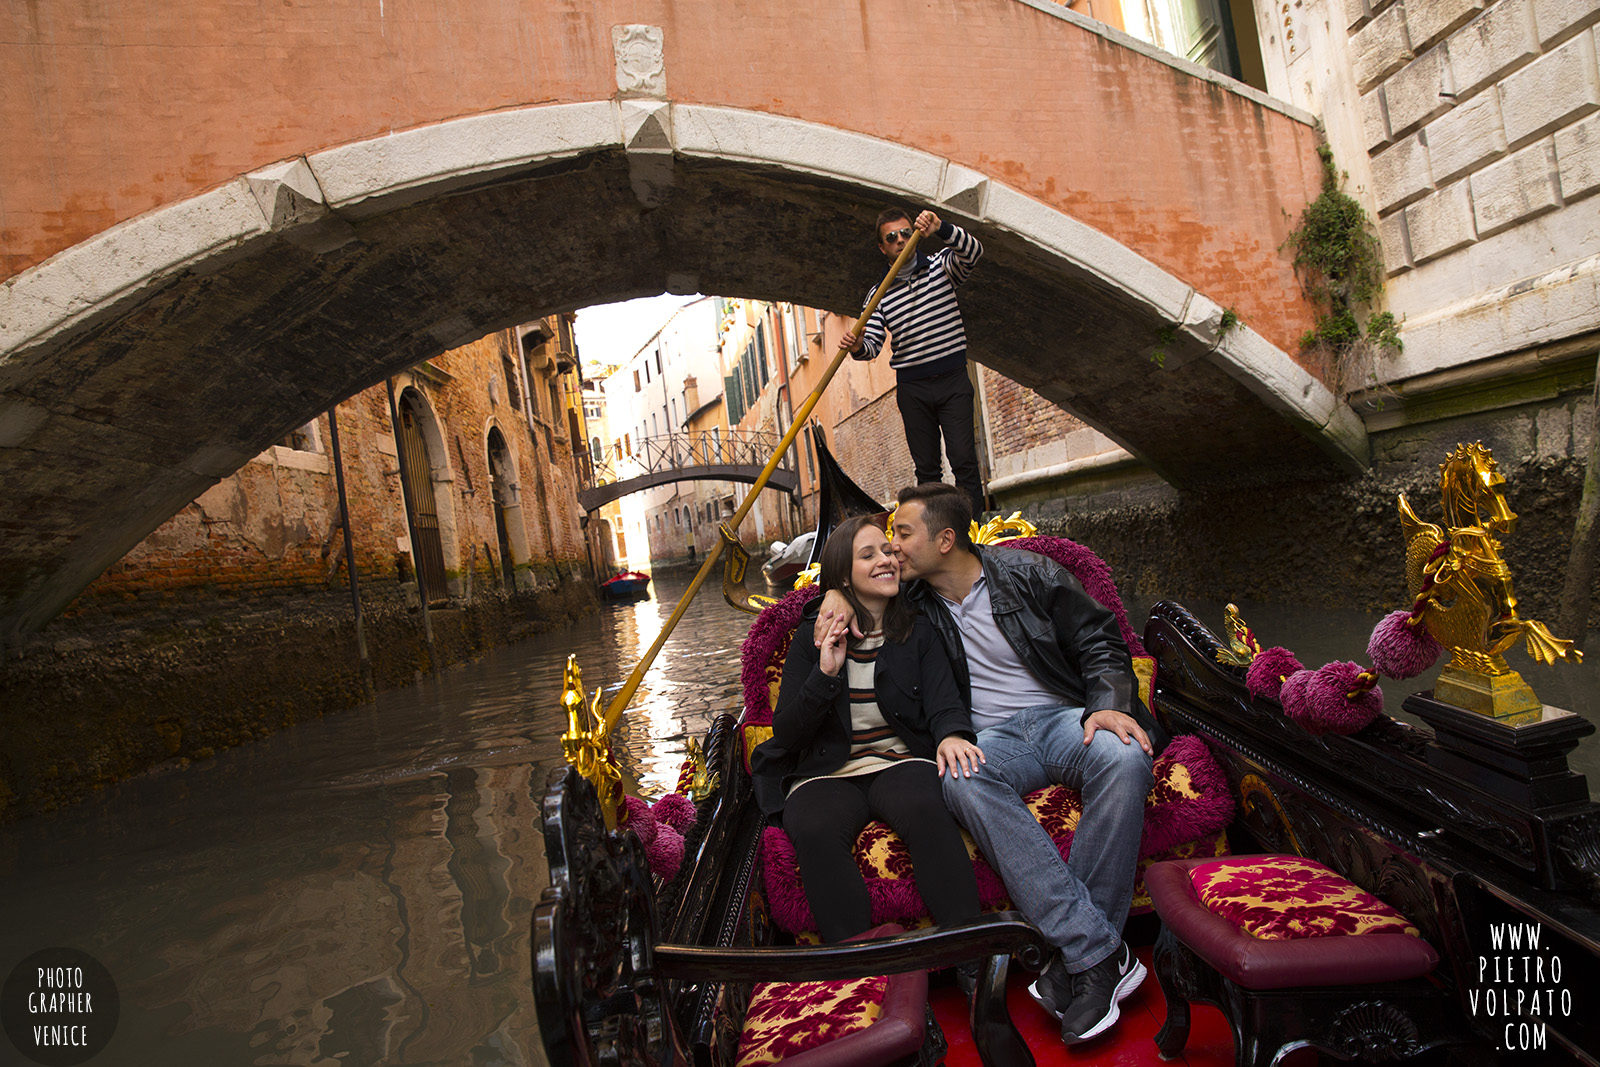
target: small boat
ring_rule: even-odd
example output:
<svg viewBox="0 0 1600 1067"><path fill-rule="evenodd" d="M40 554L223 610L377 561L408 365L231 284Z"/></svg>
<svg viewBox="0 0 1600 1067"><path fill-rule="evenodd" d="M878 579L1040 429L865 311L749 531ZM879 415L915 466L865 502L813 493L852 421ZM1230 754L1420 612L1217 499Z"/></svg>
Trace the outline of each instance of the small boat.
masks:
<svg viewBox="0 0 1600 1067"><path fill-rule="evenodd" d="M650 579L650 574L634 571L624 571L600 584L600 591L606 597L620 599L642 595L647 592Z"/></svg>
<svg viewBox="0 0 1600 1067"><path fill-rule="evenodd" d="M812 561L816 536L815 531L806 531L790 542L775 541L771 546L769 558L761 569L769 585L779 588L786 589L790 587L798 573Z"/></svg>

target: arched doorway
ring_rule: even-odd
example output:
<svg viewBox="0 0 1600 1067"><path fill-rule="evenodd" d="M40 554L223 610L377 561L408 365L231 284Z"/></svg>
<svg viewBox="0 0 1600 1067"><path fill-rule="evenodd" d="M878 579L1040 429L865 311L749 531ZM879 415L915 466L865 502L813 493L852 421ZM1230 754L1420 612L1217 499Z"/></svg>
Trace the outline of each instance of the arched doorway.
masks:
<svg viewBox="0 0 1600 1067"><path fill-rule="evenodd" d="M439 508L434 490L433 466L423 429L426 412L425 404L416 389L408 387L401 395L396 439L408 481L407 517L421 596L431 604L448 601L448 581L443 552L443 542Z"/></svg>
<svg viewBox="0 0 1600 1067"><path fill-rule="evenodd" d="M515 569L518 559L513 550L512 529L521 530L520 500L514 462L509 453L504 436L497 427L491 427L488 433L488 451L494 515L500 558L500 569L503 589L509 594L516 590Z"/></svg>

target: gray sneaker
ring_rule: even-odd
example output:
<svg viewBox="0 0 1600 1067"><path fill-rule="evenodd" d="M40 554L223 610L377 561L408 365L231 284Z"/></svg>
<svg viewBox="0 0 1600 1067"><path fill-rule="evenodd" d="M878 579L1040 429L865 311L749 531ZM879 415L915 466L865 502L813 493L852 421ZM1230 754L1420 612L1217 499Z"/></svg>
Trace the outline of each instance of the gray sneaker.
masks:
<svg viewBox="0 0 1600 1067"><path fill-rule="evenodd" d="M1068 1045L1085 1041L1104 1032L1118 1021L1120 1014L1119 1003L1132 993L1145 978L1147 971L1123 941L1111 956L1085 971L1071 976L1071 1000L1068 1010L1061 1015L1063 1042Z"/></svg>
<svg viewBox="0 0 1600 1067"><path fill-rule="evenodd" d="M1037 1003L1056 1018L1061 1019L1071 1003L1072 993L1072 976L1066 969L1058 954L1046 970L1028 986L1029 993Z"/></svg>

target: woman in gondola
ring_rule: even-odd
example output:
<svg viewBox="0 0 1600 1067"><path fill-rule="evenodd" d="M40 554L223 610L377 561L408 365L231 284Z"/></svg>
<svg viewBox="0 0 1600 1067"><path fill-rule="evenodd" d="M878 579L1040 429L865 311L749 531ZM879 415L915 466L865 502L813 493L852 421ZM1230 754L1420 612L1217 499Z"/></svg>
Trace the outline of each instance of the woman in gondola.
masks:
<svg viewBox="0 0 1600 1067"><path fill-rule="evenodd" d="M752 773L757 799L768 816L778 815L794 846L805 893L823 940L835 943L873 926L868 891L851 853L856 836L872 817L884 821L904 839L912 858L917 888L936 922L944 924L975 916L979 910L975 877L957 825L942 799L942 774L970 774L982 758L942 643L931 626L899 594L900 567L881 524L866 516L848 519L830 536L821 553L820 587L840 590L861 619L871 620L862 639L845 633L819 650L813 642L812 621L803 621L792 640L783 673L771 738L752 753Z"/></svg>

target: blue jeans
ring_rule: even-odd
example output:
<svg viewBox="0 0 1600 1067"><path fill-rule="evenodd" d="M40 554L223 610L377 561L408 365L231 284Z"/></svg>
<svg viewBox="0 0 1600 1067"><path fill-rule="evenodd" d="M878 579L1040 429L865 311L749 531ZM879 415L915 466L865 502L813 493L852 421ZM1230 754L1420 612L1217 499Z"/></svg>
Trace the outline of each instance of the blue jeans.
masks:
<svg viewBox="0 0 1600 1067"><path fill-rule="evenodd" d="M976 739L987 761L972 778L944 776L944 799L1004 882L1011 901L1059 950L1069 972L1083 971L1116 950L1131 901L1146 797L1153 783L1152 760L1136 742L1125 744L1113 731L1097 730L1090 745L1083 745L1082 710L1054 704L1020 710L1009 720L981 731ZM1080 792L1084 809L1073 836L1069 861L1062 860L1054 842L1021 801L1025 793L1057 782Z"/></svg>

